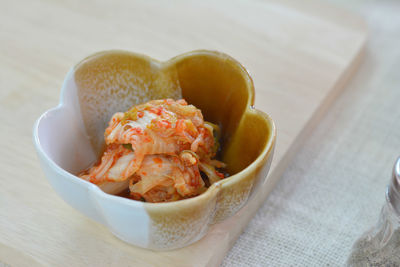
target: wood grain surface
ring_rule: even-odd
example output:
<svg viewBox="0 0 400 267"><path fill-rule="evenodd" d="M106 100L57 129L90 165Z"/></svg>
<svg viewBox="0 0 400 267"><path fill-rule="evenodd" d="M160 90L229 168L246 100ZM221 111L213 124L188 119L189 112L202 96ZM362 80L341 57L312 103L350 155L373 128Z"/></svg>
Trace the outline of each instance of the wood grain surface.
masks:
<svg viewBox="0 0 400 267"><path fill-rule="evenodd" d="M270 191L298 146L323 114L357 66L366 37L366 29L362 20L352 14L323 3L314 1L221 1L217 3L188 1L69 1L1 1L0 6L0 152L0 264L15 266L39 265L58 266L212 266L218 265ZM146 54L158 59L165 60L181 53L197 49L219 50L231 55L245 65L253 77L256 89L256 107L270 114L277 124L278 138L275 156L269 177L258 195L234 217L214 227L206 237L189 247L169 252L155 252L137 248L127 244L114 237L106 228L92 221L71 208L58 197L44 178L34 151L31 134L34 121L42 112L58 104L61 84L69 68L89 54L105 49L123 49Z"/></svg>

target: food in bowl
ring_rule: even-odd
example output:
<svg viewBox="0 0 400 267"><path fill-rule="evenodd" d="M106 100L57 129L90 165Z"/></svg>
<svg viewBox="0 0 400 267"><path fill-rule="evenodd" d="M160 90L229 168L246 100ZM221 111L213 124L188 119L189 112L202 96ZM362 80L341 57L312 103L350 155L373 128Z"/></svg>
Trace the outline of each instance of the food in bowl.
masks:
<svg viewBox="0 0 400 267"><path fill-rule="evenodd" d="M226 177L219 169L225 167L224 163L215 159L219 146L218 138L220 130L217 125L204 121L202 112L194 106L189 104L183 99L175 101L170 99L154 100L140 105L134 106L124 113L118 112L113 115L104 133L106 148L99 162L95 165L79 174L80 178L96 184L106 192L116 194L129 190L127 196L135 200L140 200L148 202L166 202L184 199L202 194L212 184Z"/></svg>

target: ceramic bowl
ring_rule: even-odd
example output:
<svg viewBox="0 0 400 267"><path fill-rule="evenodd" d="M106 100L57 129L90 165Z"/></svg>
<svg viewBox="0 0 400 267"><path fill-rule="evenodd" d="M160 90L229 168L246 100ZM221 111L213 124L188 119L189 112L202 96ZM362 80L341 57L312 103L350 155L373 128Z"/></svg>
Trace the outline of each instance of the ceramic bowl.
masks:
<svg viewBox="0 0 400 267"><path fill-rule="evenodd" d="M183 54L165 62L161 62L146 56L129 52L116 50L101 52L87 57L70 70L65 79L61 92L61 99L58 106L45 112L36 122L33 133L35 146L43 169L47 178L57 193L73 207L94 220L105 225L119 238L134 245L155 250L165 250L178 248L189 245L203 237L211 226L222 221L235 214L255 193L267 176L272 158L276 135L274 123L268 115L254 108L254 88L252 80L245 68L238 62L226 54L213 51L196 51ZM205 193L193 198L167 203L145 203L107 194L95 185L74 176L99 158L104 142L103 134L108 121L114 112L127 110L131 106L154 99L172 98L176 99L182 97L201 110L206 120L220 125L222 130L222 160L226 163L231 176L212 185Z"/></svg>

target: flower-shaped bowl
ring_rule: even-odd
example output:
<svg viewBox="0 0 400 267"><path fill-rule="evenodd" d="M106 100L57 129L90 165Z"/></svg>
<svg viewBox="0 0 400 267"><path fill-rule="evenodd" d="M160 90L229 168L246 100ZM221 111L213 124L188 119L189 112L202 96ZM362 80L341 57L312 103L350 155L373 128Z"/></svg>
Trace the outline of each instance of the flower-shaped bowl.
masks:
<svg viewBox="0 0 400 267"><path fill-rule="evenodd" d="M220 222L235 214L257 191L265 179L269 170L275 144L276 132L272 119L264 113L254 108L254 88L252 80L245 68L237 61L223 53L205 50L189 52L171 59L165 62L161 62L146 56L125 51L113 50L94 54L86 58L73 67L67 75L61 90L61 99L58 106L45 112L36 122L33 133L35 146L43 169L48 180L58 194L73 207L94 220L108 227L112 233L121 239L134 245L155 250L165 250L179 248L191 244L204 236L212 225ZM165 203L146 203L108 194L95 185L77 177L76 174L98 159L104 145L103 133L112 114L118 111L124 111L133 105L156 99L173 98L183 98L201 110L206 120L220 125L222 132L221 142L223 159L231 176L213 184L204 194L188 199Z"/></svg>

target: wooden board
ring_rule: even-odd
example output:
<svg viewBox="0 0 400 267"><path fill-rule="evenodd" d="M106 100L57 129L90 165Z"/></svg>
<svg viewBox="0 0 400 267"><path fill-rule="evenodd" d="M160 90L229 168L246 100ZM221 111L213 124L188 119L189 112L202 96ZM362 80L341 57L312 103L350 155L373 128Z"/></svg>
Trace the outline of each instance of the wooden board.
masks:
<svg viewBox="0 0 400 267"><path fill-rule="evenodd" d="M220 1L216 3L197 1L99 1L93 4L86 1L23 1L4 1L0 3L0 152L0 265L20 266L33 261L36 265L65 266L144 266L148 265L169 266L215 266L219 264L275 184L292 155L328 107L358 64L366 37L366 29L363 21L349 13L321 2L295 1ZM58 104L61 84L69 68L84 57L94 52L113 48L125 49L146 54L164 60L184 52L197 49L219 50L229 54L244 64L253 76L256 89L256 107L270 114L276 122L278 133L276 152L270 174L259 195L234 217L214 227L206 237L189 247L169 252L155 252L137 248L118 240L104 227L83 216L63 202L51 188L40 169L31 140L31 131L34 121L42 112Z"/></svg>

